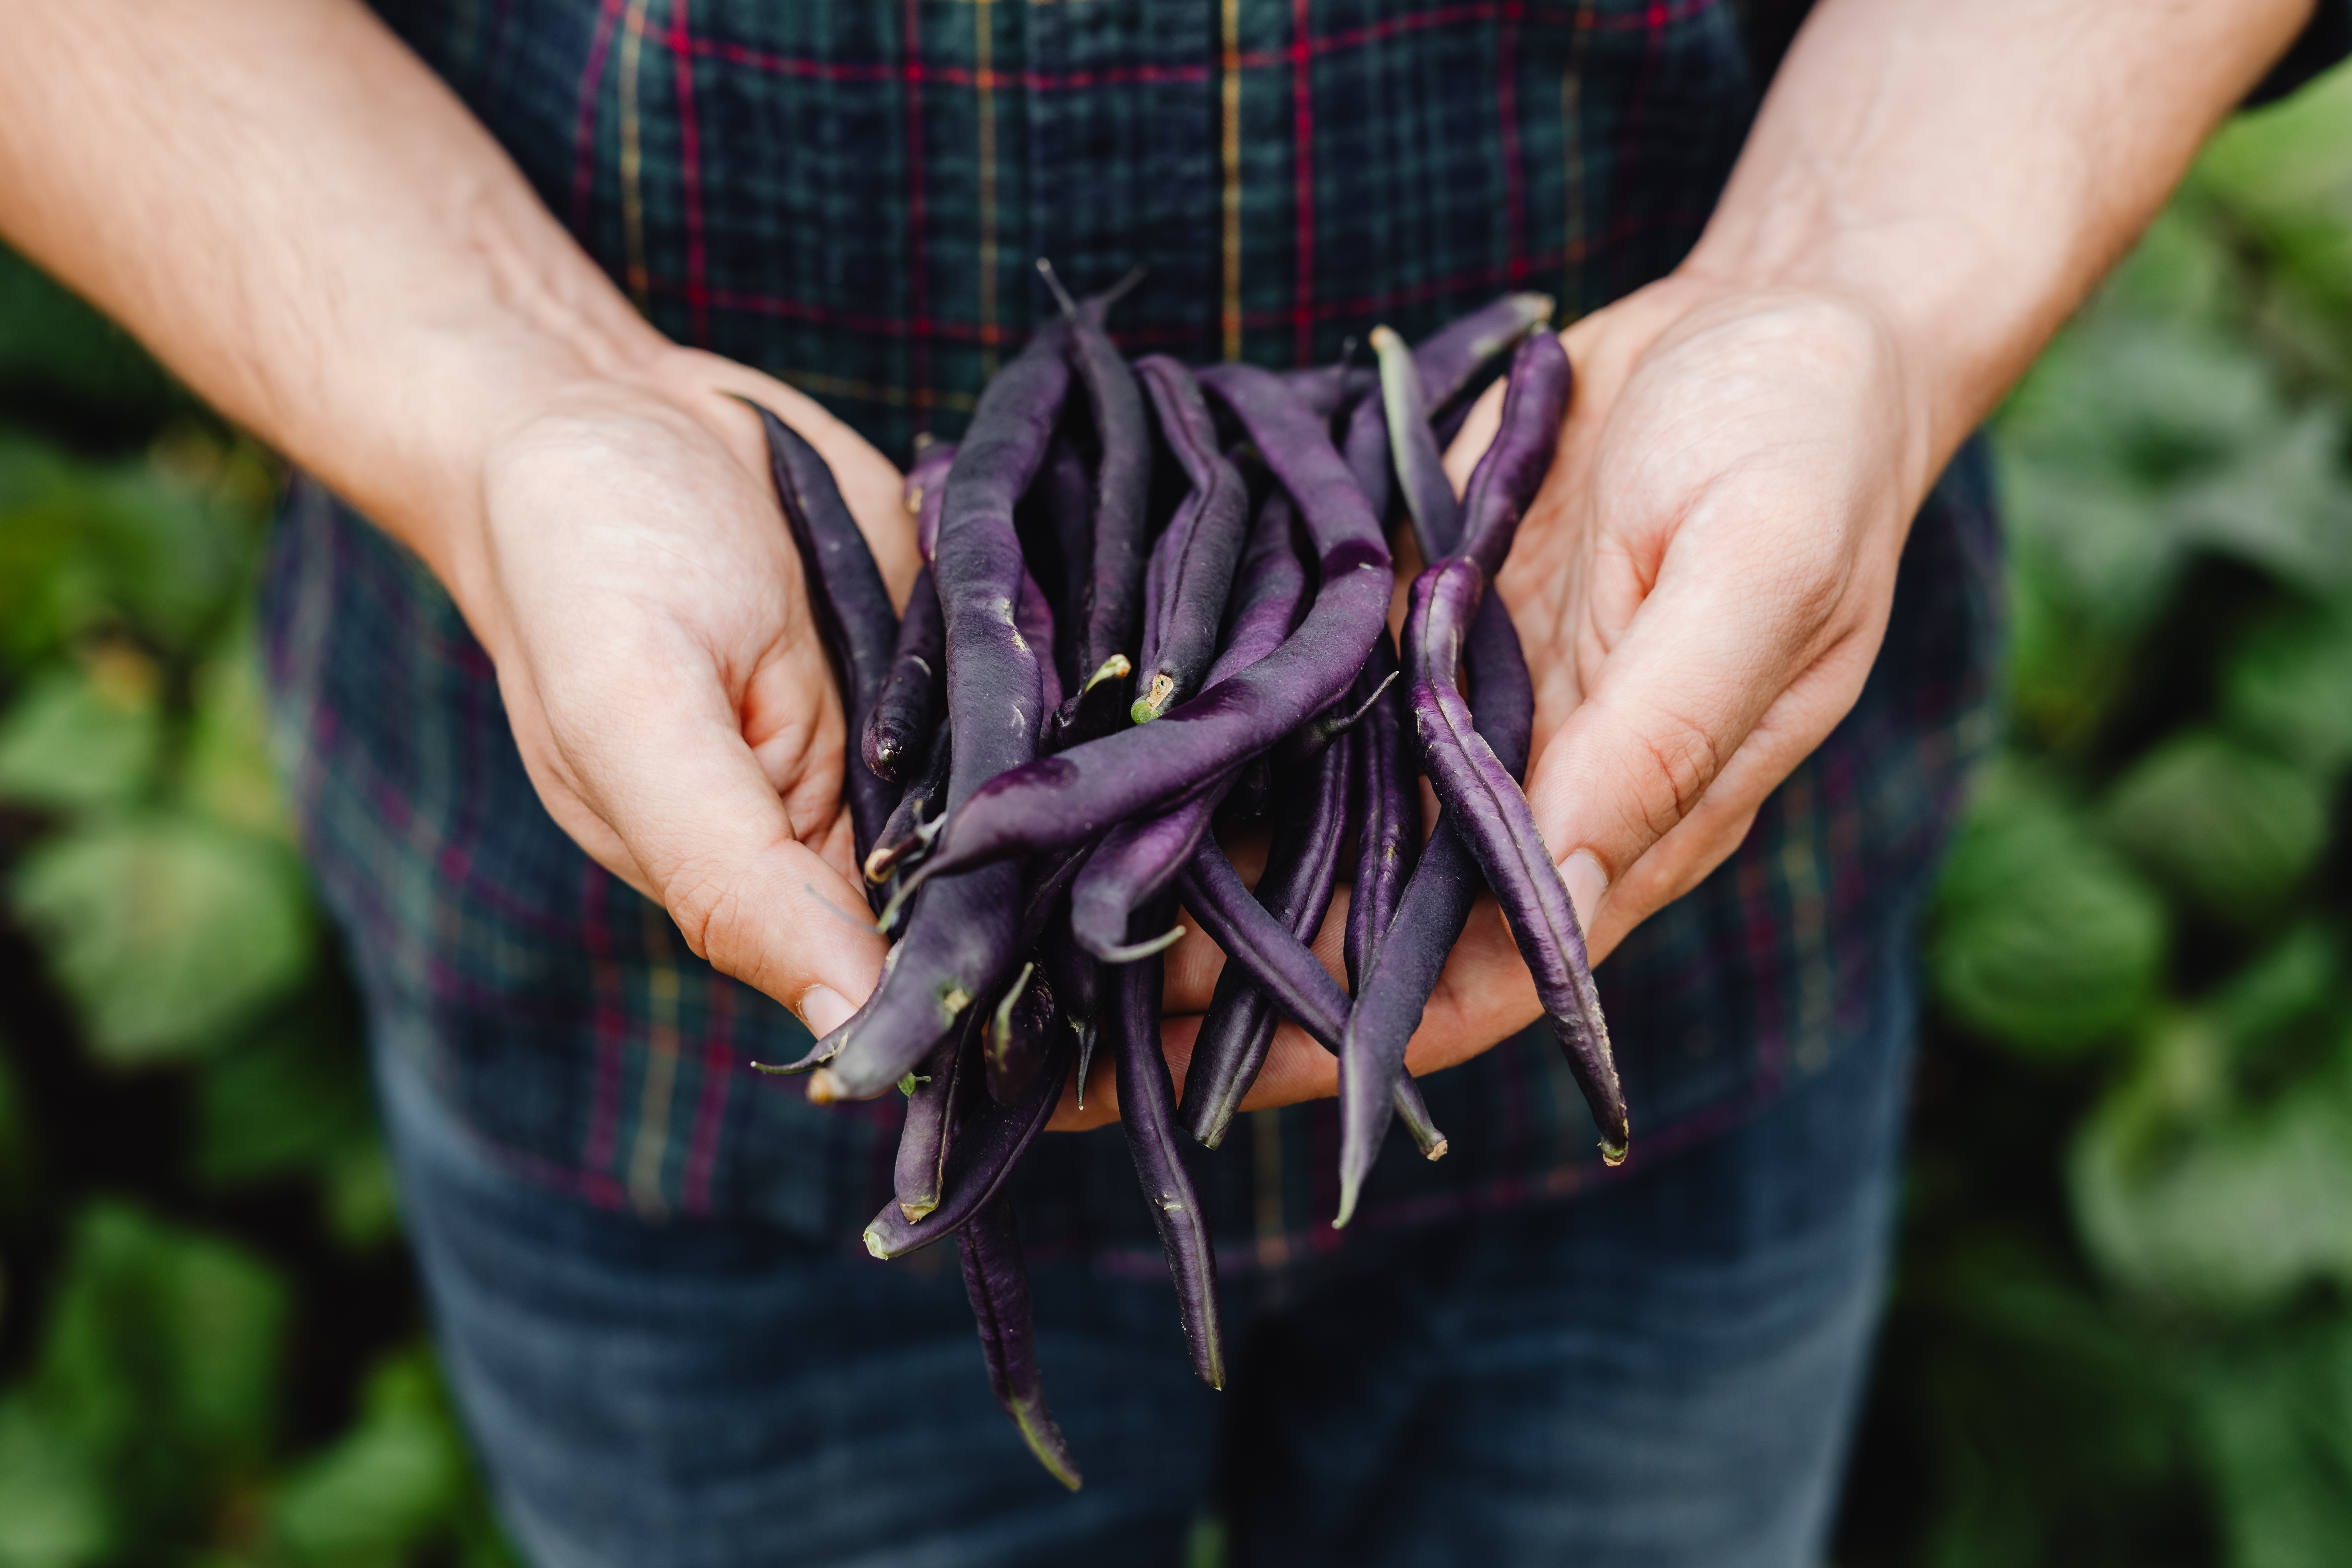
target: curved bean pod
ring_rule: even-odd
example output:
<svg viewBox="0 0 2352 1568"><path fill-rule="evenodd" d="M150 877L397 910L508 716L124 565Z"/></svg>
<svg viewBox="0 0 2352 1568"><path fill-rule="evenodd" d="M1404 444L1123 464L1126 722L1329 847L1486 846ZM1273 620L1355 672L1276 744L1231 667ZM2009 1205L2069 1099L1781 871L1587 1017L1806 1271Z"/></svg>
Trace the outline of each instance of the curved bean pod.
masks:
<svg viewBox="0 0 2352 1568"><path fill-rule="evenodd" d="M1220 845L1205 842L1184 868L1181 884L1183 902L1233 963L1246 968L1281 1009L1322 1046L1336 1052L1343 1037L1350 1003L1310 950L1245 888ZM1445 1154L1448 1142L1434 1126L1414 1079L1401 1071L1391 1087L1391 1103L1426 1157L1434 1160Z"/></svg>
<svg viewBox="0 0 2352 1568"><path fill-rule="evenodd" d="M1449 956L1486 882L1478 864L1450 817L1442 815L1399 899L1397 909L1358 986L1340 1048L1341 1194L1334 1226L1347 1224L1384 1137L1391 1110L1382 1088L1395 1080ZM1531 742L1534 703L1531 681L1517 637L1498 597L1487 596L1472 625L1465 652L1479 731L1514 781L1524 774Z"/></svg>
<svg viewBox="0 0 2352 1568"><path fill-rule="evenodd" d="M1224 1386L1213 1246L1197 1194L1181 1157L1173 1120L1174 1087L1160 1047L1160 1024L1163 963L1155 957L1111 972L1109 1016L1121 1124L1171 1273L1187 1343L1196 1374L1213 1389Z"/></svg>
<svg viewBox="0 0 2352 1568"><path fill-rule="evenodd" d="M1550 319L1555 302L1546 294L1518 293L1504 296L1447 325L1415 347L1414 356L1427 408L1441 412L1454 405L1485 363ZM1386 518L1391 488L1384 402L1376 393L1365 396L1350 412L1342 446L1349 467L1380 516ZM1454 542L1447 539L1437 551L1423 550L1426 563L1450 552ZM1441 420L1440 444L1452 434Z"/></svg>
<svg viewBox="0 0 2352 1568"><path fill-rule="evenodd" d="M942 820L952 756L951 731L944 720L936 721L920 773L908 784L861 868L870 887L887 884L894 871L920 858Z"/></svg>
<svg viewBox="0 0 2352 1568"><path fill-rule="evenodd" d="M1485 581L1491 582L1507 557L1526 506L1533 500L1552 464L1571 394L1572 377L1569 359L1556 336L1538 331L1524 339L1513 355L1496 435L1472 473L1460 510L1461 531L1453 552L1475 562Z"/></svg>
<svg viewBox="0 0 2352 1568"><path fill-rule="evenodd" d="M1191 489L1152 550L1145 578L1147 614L1137 696L1129 714L1136 723L1147 722L1200 689L1215 658L1220 626L1249 527L1248 496L1242 476L1219 449L1214 426L1195 380L1183 367L1162 355L1139 360L1135 370L1150 396L1164 439L1186 474Z"/></svg>
<svg viewBox="0 0 2352 1568"><path fill-rule="evenodd" d="M993 778L957 809L925 871L932 876L1092 839L1118 822L1166 807L1272 743L1335 700L1353 680L1386 618L1391 563L1377 524L1323 431L1270 373L1243 365L1221 365L1203 379L1239 417L1296 504L1320 567L1320 584L1304 621L1266 658L1211 685L1154 722L1083 744Z"/></svg>
<svg viewBox="0 0 2352 1568"><path fill-rule="evenodd" d="M944 496L945 483L959 448L957 443L931 440L919 443L915 461L905 475L901 497L910 515L916 519L918 551L926 565L932 562Z"/></svg>
<svg viewBox="0 0 2352 1568"><path fill-rule="evenodd" d="M909 1221L919 1220L937 1208L955 1128L964 1120L977 1071L973 1062L973 1029L969 1023L941 1042L918 1070L909 1091L894 1163L894 1194L901 1214Z"/></svg>
<svg viewBox="0 0 2352 1568"><path fill-rule="evenodd" d="M1302 943L1318 929L1334 893L1347 823L1352 743L1344 736L1303 773L1286 781L1275 826L1272 849L1255 896L1273 918ZM1196 1036L1178 1117L1181 1127L1207 1148L1218 1148L1263 1065L1277 1022L1274 1000L1244 963L1229 963L1220 975Z"/></svg>
<svg viewBox="0 0 2352 1568"><path fill-rule="evenodd" d="M1080 309L1062 294L1049 266L1040 268L1061 297L1067 326L1067 354L1087 395L1098 451L1094 478L1093 539L1078 665L1080 684L1056 714L1057 745L1094 739L1106 719L1114 725L1124 709L1125 678L1133 672L1128 658L1140 623L1153 451L1141 388L1127 362L1101 327L1111 295L1102 297L1097 309Z"/></svg>
<svg viewBox="0 0 2352 1568"><path fill-rule="evenodd" d="M1039 654L1015 625L1014 609L1025 574L1013 510L1042 462L1067 388L1069 374L1056 324L1048 326L991 382L981 399L948 479L933 562L947 627L948 696L953 750L947 803L950 811L989 780L1034 758L1044 712ZM904 937L893 947L873 994L803 1060L822 1067L809 1084L811 1100L864 1099L886 1090L935 1047L965 1008L995 988L1017 953L1024 868L1005 860L961 876L929 879L921 868Z"/></svg>
<svg viewBox="0 0 2352 1568"><path fill-rule="evenodd" d="M1124 823L1110 831L1073 885L1069 923L1076 942L1101 962L1116 964L1135 962L1165 949L1168 939L1161 931L1133 932L1133 912L1159 898L1201 845L1230 778L1160 816Z"/></svg>
<svg viewBox="0 0 2352 1568"><path fill-rule="evenodd" d="M803 568L810 600L838 687L851 735L863 735L889 671L899 624L869 548L844 502L830 470L814 447L763 406L760 414L777 495ZM852 816L856 855L861 861L870 850L897 801L890 785L855 756L845 758L843 793Z"/></svg>
<svg viewBox="0 0 2352 1568"><path fill-rule="evenodd" d="M1427 570L1414 584L1407 628L1412 682L1411 699L1426 770L1448 816L1486 876L1599 1129L1604 1163L1615 1164L1625 1159L1630 1140L1625 1102L1577 917L1523 793L1473 724L1469 708L1455 689L1465 624L1476 611L1485 586L1475 562L1457 557Z"/></svg>
<svg viewBox="0 0 2352 1568"><path fill-rule="evenodd" d="M1021 1156L1051 1118L1070 1065L1074 1042L1051 1034L1045 1065L1022 1098L1013 1106L1000 1106L984 1095L972 1097L969 1112L953 1131L937 1206L919 1221L908 1221L896 1202L887 1204L865 1229L863 1239L871 1256L887 1260L908 1255L955 1234L997 1193Z"/></svg>
<svg viewBox="0 0 2352 1568"><path fill-rule="evenodd" d="M1350 990L1360 990L1373 955L1388 931L1421 852L1420 802L1413 785L1412 743L1405 727L1405 704L1394 641L1383 631L1359 680L1358 692L1373 688L1358 731L1352 811L1360 845L1343 942L1343 952Z"/></svg>
<svg viewBox="0 0 2352 1568"><path fill-rule="evenodd" d="M1082 1477L1045 1398L1036 1355L1028 1280L1010 1199L1001 1196L981 1208L960 1235L962 1275L981 1339L992 1389L998 1402L1013 1421L1027 1447L1054 1479L1074 1492L1082 1486Z"/></svg>
<svg viewBox="0 0 2352 1568"><path fill-rule="evenodd" d="M1043 1068L1057 1012L1053 991L1033 963L1024 967L994 1010L985 1035L984 1060L988 1092L1000 1106L1016 1103Z"/></svg>
<svg viewBox="0 0 2352 1568"><path fill-rule="evenodd" d="M865 763L877 776L892 783L903 783L902 770L919 756L944 703L945 637L943 612L928 563L918 571L898 633L887 673L862 732L861 748Z"/></svg>
<svg viewBox="0 0 2352 1568"><path fill-rule="evenodd" d="M1370 338L1377 357L1391 463L1424 561L1438 560L1461 530L1461 504L1444 468L1443 455L1431 425L1415 357L1399 335L1384 326L1374 329Z"/></svg>

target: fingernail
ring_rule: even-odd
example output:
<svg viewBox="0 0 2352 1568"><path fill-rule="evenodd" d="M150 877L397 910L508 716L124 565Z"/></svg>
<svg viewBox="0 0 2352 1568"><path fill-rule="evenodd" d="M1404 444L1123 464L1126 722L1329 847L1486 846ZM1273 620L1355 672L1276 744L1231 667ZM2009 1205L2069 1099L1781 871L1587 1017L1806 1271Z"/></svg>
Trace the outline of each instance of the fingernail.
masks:
<svg viewBox="0 0 2352 1568"><path fill-rule="evenodd" d="M1560 867L1560 873L1577 916L1580 930L1589 931L1599 902L1607 891L1608 879L1597 858L1586 850L1578 850Z"/></svg>
<svg viewBox="0 0 2352 1568"><path fill-rule="evenodd" d="M856 1008L848 1000L829 987L816 984L803 994L800 1009L803 1021L817 1037L822 1038L830 1034L855 1013Z"/></svg>

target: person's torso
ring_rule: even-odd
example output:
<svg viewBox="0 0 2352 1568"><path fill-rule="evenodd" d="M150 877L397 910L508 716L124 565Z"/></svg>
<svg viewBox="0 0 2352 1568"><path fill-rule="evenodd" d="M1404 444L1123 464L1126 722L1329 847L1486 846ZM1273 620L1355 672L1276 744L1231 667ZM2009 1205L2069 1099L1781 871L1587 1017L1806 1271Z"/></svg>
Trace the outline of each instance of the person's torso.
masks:
<svg viewBox="0 0 2352 1568"><path fill-rule="evenodd" d="M918 430L954 435L989 372L1024 340L1045 303L1031 263L1045 255L1081 289L1150 268L1111 323L1129 349L1283 364L1325 361L1382 321L1413 336L1508 288L1549 290L1573 316L1670 269L1703 226L1799 6L1648 0L1570 5L1388 0L383 0L379 8L500 139L558 217L665 332L771 371L813 393L902 461ZM391 1047L415 1052L450 1109L520 1167L603 1204L758 1218L847 1244L887 1192L895 1103L820 1110L744 1064L797 1057L804 1033L779 1005L696 962L662 913L595 867L546 818L514 753L488 660L423 567L306 483L281 527L265 594L274 719L305 838ZM1727 1124L1850 1039L1924 884L1969 755L1984 742L1995 617L1990 500L1972 468L1922 516L1882 661L1853 715L1767 806L1734 860L1630 939L1599 974L1635 1113L1637 1165ZM1425 1085L1454 1152L1431 1165L1393 1139L1357 1224L1370 1226L1570 1191L1600 1172L1593 1132L1555 1047L1525 1036ZM1238 1260L1328 1244L1337 1122L1328 1103L1256 1117L1201 1170L1204 1197ZM1032 1183L1037 1242L1093 1245L1157 1268L1150 1223L1114 1134L1047 1142Z"/></svg>

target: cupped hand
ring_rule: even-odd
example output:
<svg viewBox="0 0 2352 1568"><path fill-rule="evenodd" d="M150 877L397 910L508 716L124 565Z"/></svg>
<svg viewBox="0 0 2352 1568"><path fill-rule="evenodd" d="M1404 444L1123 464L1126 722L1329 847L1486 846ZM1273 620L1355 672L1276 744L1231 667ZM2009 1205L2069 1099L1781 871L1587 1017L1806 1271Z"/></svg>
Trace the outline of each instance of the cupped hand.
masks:
<svg viewBox="0 0 2352 1568"><path fill-rule="evenodd" d="M495 442L485 468L483 537L464 608L488 648L528 773L553 818L599 863L667 908L697 954L786 1004L818 1035L839 1023L876 981L884 950L856 884L841 782L850 736L789 535L773 496L757 417L730 393L771 407L822 451L901 604L915 572L915 552L894 468L857 436L791 387L707 353L666 348L641 366L571 384Z"/></svg>
<svg viewBox="0 0 2352 1568"><path fill-rule="evenodd" d="M1528 797L1600 961L1643 920L1696 885L1736 849L1765 799L1855 702L1883 637L1908 523L1931 481L1927 409L1894 333L1862 300L1822 291L1760 290L1677 274L1584 319L1562 335L1579 379L1558 457L1498 578L1534 677L1537 708ZM1491 898L1481 900L1444 974L1407 1058L1419 1074L1474 1057L1541 1016L1531 981ZM1193 930L1171 951L1164 1044L1180 1079L1223 956ZM1248 1104L1255 1108L1337 1093L1334 1058L1286 1023ZM1495 431L1499 387L1475 411L1447 459L1458 488ZM1057 1125L1084 1125L1110 1115L1111 1086L1095 1083L1083 1118L1066 1102ZM1345 891L1316 946L1337 975Z"/></svg>

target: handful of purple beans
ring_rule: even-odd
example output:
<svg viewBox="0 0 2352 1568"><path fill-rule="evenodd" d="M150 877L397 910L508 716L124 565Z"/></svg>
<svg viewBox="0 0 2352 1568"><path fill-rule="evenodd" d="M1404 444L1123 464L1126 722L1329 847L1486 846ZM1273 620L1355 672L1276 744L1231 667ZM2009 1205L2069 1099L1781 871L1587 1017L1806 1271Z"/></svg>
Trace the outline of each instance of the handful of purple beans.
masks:
<svg viewBox="0 0 2352 1568"><path fill-rule="evenodd" d="M1614 1164L1627 1153L1627 1113L1577 917L1522 792L1534 699L1516 631L1488 585L1554 456L1571 383L1545 296L1507 295L1413 347L1376 330L1377 374L1344 364L1279 374L1232 363L1194 371L1160 355L1129 363L1104 331L1119 289L1075 303L1040 264L1063 310L984 389L962 443L921 450L905 487L925 563L901 620L821 458L763 410L772 470L856 740L844 786L873 908L893 943L873 996L800 1061L761 1071L809 1074L815 1100L908 1094L892 1200L865 1231L869 1251L889 1259L955 1236L993 1391L1039 1461L1068 1488L1081 1478L1043 1396L1023 1258L1004 1182L1108 1032L1122 1125L1171 1271L1194 1371L1214 1388L1223 1384L1213 1248L1177 1135L1216 1148L1255 1081L1283 1016L1339 1058L1343 1226L1394 1115L1431 1160L1445 1152L1403 1058L1478 892L1492 888ZM1161 963L1180 902L1228 954L1179 1097L1160 1049ZM1499 432L1457 500L1439 457L1482 370L1509 354ZM1387 629L1393 574L1384 521L1409 517L1423 560L1400 647ZM1213 829L1264 818L1274 826L1271 858L1255 890L1244 887ZM1346 864L1351 879L1343 990L1309 950ZM1425 775L1444 809L1424 842L1416 780Z"/></svg>

